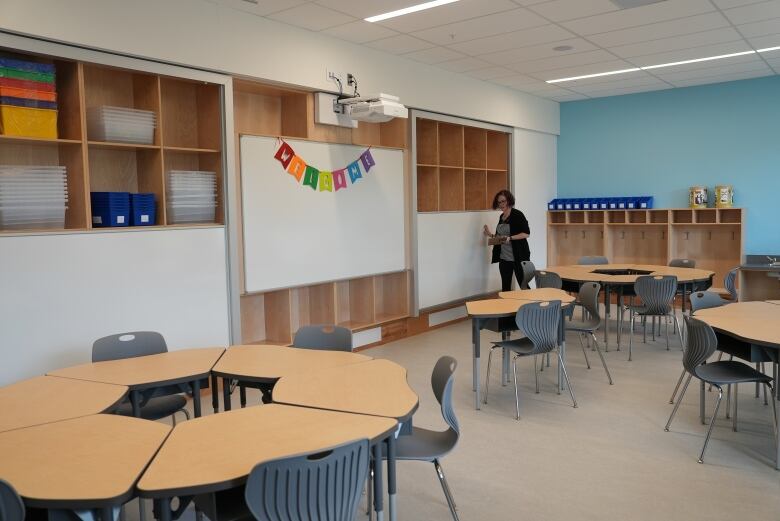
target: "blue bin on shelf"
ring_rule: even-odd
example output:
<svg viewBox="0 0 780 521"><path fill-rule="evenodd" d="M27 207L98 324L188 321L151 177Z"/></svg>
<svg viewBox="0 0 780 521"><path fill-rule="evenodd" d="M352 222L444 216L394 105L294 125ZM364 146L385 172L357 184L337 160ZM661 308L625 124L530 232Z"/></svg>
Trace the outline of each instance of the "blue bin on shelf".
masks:
<svg viewBox="0 0 780 521"><path fill-rule="evenodd" d="M582 209L582 205L584 200L580 198L576 198L572 200L572 209L577 210L578 210Z"/></svg>
<svg viewBox="0 0 780 521"><path fill-rule="evenodd" d="M637 208L644 209L652 209L653 207L653 197L651 196L642 196L637 198L638 200L638 204Z"/></svg>
<svg viewBox="0 0 780 521"><path fill-rule="evenodd" d="M560 199L557 198L552 200L548 203L548 210L555 210L559 209L557 206L560 200Z"/></svg>
<svg viewBox="0 0 780 521"><path fill-rule="evenodd" d="M156 222L156 208L155 195L152 193L139 193L130 195L130 224L133 226L153 226Z"/></svg>
<svg viewBox="0 0 780 521"><path fill-rule="evenodd" d="M129 192L90 192L91 205L92 223L94 227L120 227L129 226L130 220L130 196Z"/></svg>

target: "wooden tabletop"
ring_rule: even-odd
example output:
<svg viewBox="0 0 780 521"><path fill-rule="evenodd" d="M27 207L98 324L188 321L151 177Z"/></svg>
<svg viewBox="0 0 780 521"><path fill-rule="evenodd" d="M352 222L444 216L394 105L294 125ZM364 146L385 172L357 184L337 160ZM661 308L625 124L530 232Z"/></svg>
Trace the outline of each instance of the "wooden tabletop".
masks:
<svg viewBox="0 0 780 521"><path fill-rule="evenodd" d="M89 363L53 371L48 375L89 381L125 385L132 390L141 389L145 387L185 382L196 378L208 376L212 368L226 350L221 347L201 348L185 349L152 355L109 361Z"/></svg>
<svg viewBox="0 0 780 521"><path fill-rule="evenodd" d="M499 299L487 299L474 301L470 301L466 303L467 312L469 316L481 318L499 318L514 315L521 306L534 301L513 299L497 298Z"/></svg>
<svg viewBox="0 0 780 521"><path fill-rule="evenodd" d="M349 352L314 350L271 345L250 345L248 346L233 346L229 348L216 364L212 370L216 375L224 377L235 377L259 381L275 382L280 377L292 374L330 367L340 366L373 360L368 356Z"/></svg>
<svg viewBox="0 0 780 521"><path fill-rule="evenodd" d="M27 506L46 508L94 508L121 504L133 495L135 483L171 430L170 425L123 416L100 414L0 433L0 476L10 482L23 498Z"/></svg>
<svg viewBox="0 0 780 521"><path fill-rule="evenodd" d="M166 497L218 491L242 484L253 467L258 463L286 456L318 451L353 440L366 438L375 441L385 437L396 428L397 422L392 419L273 404L242 409L194 419L177 425L137 485L142 497Z"/></svg>
<svg viewBox="0 0 780 521"><path fill-rule="evenodd" d="M407 384L406 368L388 360L379 359L357 364L327 368L306 373L299 373L281 378L276 384L273 391L273 402L346 412L388 417L401 421L407 420L414 412L418 405L418 397Z"/></svg>
<svg viewBox="0 0 780 521"><path fill-rule="evenodd" d="M780 305L780 300L770 300L766 302L768 302L775 305Z"/></svg>
<svg viewBox="0 0 780 521"><path fill-rule="evenodd" d="M49 376L39 376L0 388L0 432L73 418L101 413L111 409L119 403L128 394L128 388L124 386L76 380Z"/></svg>
<svg viewBox="0 0 780 521"><path fill-rule="evenodd" d="M632 284L640 275L616 275L601 273L595 273L596 270L631 270L646 271L653 275L673 275L677 277L679 283L687 283L706 280L715 275L713 271L690 268L679 268L657 265L633 264L604 264L602 265L572 265L547 267L543 271L557 273L562 279L579 282L599 282L603 284Z"/></svg>
<svg viewBox="0 0 780 521"><path fill-rule="evenodd" d="M732 303L719 307L699 310L695 314L695 318L700 319L719 331L729 334L748 342L766 346L780 348L780 310L780 306L767 302L752 301Z"/></svg>
<svg viewBox="0 0 780 521"><path fill-rule="evenodd" d="M499 292L499 297L506 299L526 300L537 301L545 301L560 300L564 304L574 302L575 298L563 290L552 288L537 288L535 289L510 291L504 292Z"/></svg>

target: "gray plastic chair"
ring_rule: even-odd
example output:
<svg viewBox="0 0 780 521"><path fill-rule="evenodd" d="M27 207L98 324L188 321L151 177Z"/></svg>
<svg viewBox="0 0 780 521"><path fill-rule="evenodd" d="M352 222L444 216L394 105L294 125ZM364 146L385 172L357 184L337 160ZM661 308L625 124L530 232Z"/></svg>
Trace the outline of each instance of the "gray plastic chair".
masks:
<svg viewBox="0 0 780 521"><path fill-rule="evenodd" d="M25 508L22 500L14 488L6 481L0 479L0 521L23 521L25 517Z"/></svg>
<svg viewBox="0 0 780 521"><path fill-rule="evenodd" d="M673 313L672 302L677 290L677 278L673 276L658 276L646 275L637 278L634 285L634 292L641 300L641 305L630 305L625 308L630 311L629 330L629 361L633 360L632 356L634 321L636 316L646 317L666 317L674 320L681 344L684 345L678 319ZM667 321L666 333L667 351L669 348L669 334Z"/></svg>
<svg viewBox="0 0 780 521"><path fill-rule="evenodd" d="M582 341L583 334L589 336L594 343L597 352L608 378L610 385L614 384L603 355L600 349L595 333L600 327L602 323L599 308L598 297L601 287L599 283L595 282L586 282L580 288L579 299L583 307L587 312L587 318L582 321L573 321L565 322L565 327L566 331L570 331L577 332L588 369L591 369L585 346Z"/></svg>
<svg viewBox="0 0 780 521"><path fill-rule="evenodd" d="M534 278L537 288L547 288L562 289L563 283L561 277L557 273L543 270L537 270L535 273Z"/></svg>
<svg viewBox="0 0 780 521"><path fill-rule="evenodd" d="M299 328L295 334L293 342L293 347L320 350L343 351L352 352L352 333L350 329L344 327L332 325L309 325Z"/></svg>
<svg viewBox="0 0 780 521"><path fill-rule="evenodd" d="M523 274L523 280L521 281L520 288L521 290L525 290L530 289L529 283L533 280L536 270L534 264L530 261L521 261L521 265Z"/></svg>
<svg viewBox="0 0 780 521"><path fill-rule="evenodd" d="M246 503L254 518L261 521L353 521L356 517L358 504L363 486L367 478L369 463L369 441L364 439L351 442L316 453L303 454L273 460L255 465L248 478L244 493Z"/></svg>
<svg viewBox="0 0 780 521"><path fill-rule="evenodd" d="M442 356L436 363L431 376L431 385L435 396L440 405L443 418L449 429L443 431L435 431L413 426L411 434L398 437L396 447L396 460L411 460L432 462L434 466L454 521L459 521L455 502L439 461L444 456L454 449L459 439L459 426L452 402L452 391L454 383L454 373L457 367L457 360L450 356Z"/></svg>
<svg viewBox="0 0 780 521"><path fill-rule="evenodd" d="M509 349L514 355L513 359L514 381L516 404L516 419L520 420L519 395L517 383L517 361L519 357L534 356L536 392L539 393L539 386L536 355L542 355L557 350L558 362L561 368L575 408L577 404L560 351L557 349L559 344L561 312L561 304L559 300L545 302L530 302L520 307L516 315L517 326L525 333L526 338L499 342L495 342L489 352L486 383L483 403L487 403L491 363L493 352L496 348ZM560 395L560 385L556 386Z"/></svg>
<svg viewBox="0 0 780 521"><path fill-rule="evenodd" d="M696 261L692 259L680 258L672 259L669 263L669 267L686 268L695 268L696 264Z"/></svg>
<svg viewBox="0 0 780 521"><path fill-rule="evenodd" d="M736 282L737 270L739 268L734 268L727 273L724 279L724 285L730 296L732 302L738 302L738 294L736 286Z"/></svg>
<svg viewBox="0 0 780 521"><path fill-rule="evenodd" d="M609 264L608 259L604 256L583 256L578 259L577 264L580 265L594 265Z"/></svg>
<svg viewBox="0 0 780 521"><path fill-rule="evenodd" d="M704 383L709 383L718 389L718 395L714 410L698 461L703 464L703 457L713 429L723 395L723 386L730 385L737 387L739 383L762 383L772 394L771 377L757 371L748 365L737 361L718 361L706 364L707 359L712 355L717 348L717 338L714 331L707 323L691 317L685 317L688 334L688 342L683 357L683 363L685 370L689 373L676 404L665 427L667 432L684 396L692 377L700 378L703 387ZM733 421L733 430L737 430L737 394L735 391ZM773 426L777 426L777 414L774 399L772 401L774 420ZM700 414L702 423L704 423L704 403L703 398L700 403Z"/></svg>
<svg viewBox="0 0 780 521"><path fill-rule="evenodd" d="M149 331L138 331L112 335L100 338L93 343L92 354L92 362L117 360L163 353L168 351L166 342L160 333ZM181 394L169 395L170 390L152 390L144 392L141 401L141 418L154 421L170 416L175 426L175 412L182 412L186 418L190 418L189 413L186 409L187 399ZM116 409L115 413L124 416L133 416L132 405L126 400ZM154 396L162 391L166 396Z"/></svg>

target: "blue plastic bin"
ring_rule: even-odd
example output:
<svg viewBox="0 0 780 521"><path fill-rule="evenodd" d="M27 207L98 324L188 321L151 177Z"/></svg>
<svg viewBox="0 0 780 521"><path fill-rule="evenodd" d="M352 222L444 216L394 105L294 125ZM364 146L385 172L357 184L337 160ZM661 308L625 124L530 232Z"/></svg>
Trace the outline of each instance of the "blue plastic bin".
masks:
<svg viewBox="0 0 780 521"><path fill-rule="evenodd" d="M652 209L653 207L653 197L651 196L644 196L637 198L638 200L638 206L636 207L643 209Z"/></svg>
<svg viewBox="0 0 780 521"><path fill-rule="evenodd" d="M118 227L129 226L130 220L130 194L127 192L90 192L91 205L92 223L94 227Z"/></svg>
<svg viewBox="0 0 780 521"><path fill-rule="evenodd" d="M151 193L130 194L131 209L130 214L130 225L135 226L153 226L156 222L156 210L155 195Z"/></svg>

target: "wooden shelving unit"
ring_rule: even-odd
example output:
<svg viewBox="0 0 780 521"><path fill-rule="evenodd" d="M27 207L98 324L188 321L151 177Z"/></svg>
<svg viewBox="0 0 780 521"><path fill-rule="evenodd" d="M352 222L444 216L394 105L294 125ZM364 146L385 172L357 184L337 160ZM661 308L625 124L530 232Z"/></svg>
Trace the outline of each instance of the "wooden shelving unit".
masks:
<svg viewBox="0 0 780 521"><path fill-rule="evenodd" d="M509 134L470 126L416 117L415 123L416 129L417 212L474 211L490 209L493 197L497 191L508 187L509 143Z"/></svg>
<svg viewBox="0 0 780 521"><path fill-rule="evenodd" d="M165 174L171 167L217 171L218 199L215 222L224 223L222 184L222 125L221 86L217 85L88 63L8 51L24 58L54 64L56 69L58 116L58 139L46 139L0 136L0 164L37 165L61 165L67 168L68 198L65 225L66 230L90 230L92 225L89 191L154 192L157 204L157 229L167 226L165 211ZM157 122L153 143L149 145L105 142L91 135L87 126L87 110L104 105L155 111ZM5 231L0 233L18 234L24 230Z"/></svg>
<svg viewBox="0 0 780 521"><path fill-rule="evenodd" d="M688 258L696 260L696 267L715 271L714 284L720 286L727 272L741 263L744 231L744 210L739 208L719 209L715 208L699 209L681 209L552 211L548 212L548 266L575 264L582 255L602 255L607 257L611 263L632 263L666 265L673 258Z"/></svg>
<svg viewBox="0 0 780 521"><path fill-rule="evenodd" d="M244 343L260 343L290 344L298 328L305 325L322 323L337 324L357 331L378 326L387 327L398 321L405 321L409 315L410 287L411 278L407 270L394 273L371 275L357 278L283 289L257 294L244 294L241 298L242 339ZM239 135L279 136L313 141L407 149L408 121L403 118L380 124L360 122L358 128L354 129L316 124L314 120L314 95L309 92L283 88L237 79L234 83L234 107L236 143L236 164L240 166ZM432 187L438 187L438 155L429 157L432 166L424 174ZM448 192L441 192L445 202L458 196ZM209 147L208 142L198 141L197 147ZM438 139L435 125L430 138ZM449 169L463 174L462 163L459 168ZM181 146L195 146L190 142L183 142ZM240 187L240 172L237 170L237 183ZM435 204L439 204L438 190Z"/></svg>

